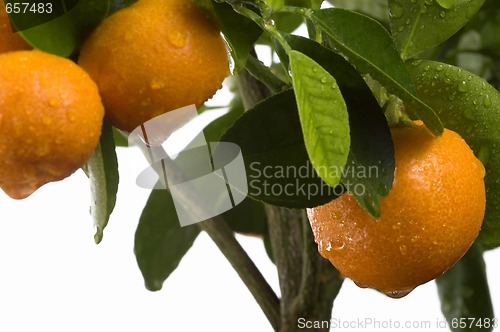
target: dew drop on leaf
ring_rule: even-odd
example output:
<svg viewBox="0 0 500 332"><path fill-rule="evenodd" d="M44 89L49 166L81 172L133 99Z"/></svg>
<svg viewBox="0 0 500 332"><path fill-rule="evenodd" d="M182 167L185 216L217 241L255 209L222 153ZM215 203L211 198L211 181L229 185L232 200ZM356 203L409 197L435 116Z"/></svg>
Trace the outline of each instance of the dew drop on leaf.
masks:
<svg viewBox="0 0 500 332"><path fill-rule="evenodd" d="M459 81L458 87L458 91L464 93L468 91L467 83L465 81L461 81L460 83Z"/></svg>
<svg viewBox="0 0 500 332"><path fill-rule="evenodd" d="M447 10L454 8L456 4L456 0L437 0L435 1L439 4L438 5L445 9L449 9Z"/></svg>
<svg viewBox="0 0 500 332"><path fill-rule="evenodd" d="M483 105L488 108L492 105L492 103L491 99L489 95L485 95L483 98Z"/></svg>
<svg viewBox="0 0 500 332"><path fill-rule="evenodd" d="M389 8L389 12L391 17L397 19L401 18L404 14L404 6L397 2L392 2Z"/></svg>

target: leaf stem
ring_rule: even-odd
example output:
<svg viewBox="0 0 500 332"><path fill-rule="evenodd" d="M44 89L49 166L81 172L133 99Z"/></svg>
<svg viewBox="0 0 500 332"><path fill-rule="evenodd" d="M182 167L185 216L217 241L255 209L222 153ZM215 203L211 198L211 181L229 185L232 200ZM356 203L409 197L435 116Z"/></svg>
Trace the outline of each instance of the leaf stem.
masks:
<svg viewBox="0 0 500 332"><path fill-rule="evenodd" d="M288 55L291 50L290 46L285 39L280 33L276 27L271 19L264 20L263 18L253 11L239 4L231 4L234 10L240 14L247 17L252 20L264 30L277 40L278 40ZM267 11L268 9L267 7L263 9L261 8L262 11Z"/></svg>
<svg viewBox="0 0 500 332"><path fill-rule="evenodd" d="M248 58L246 68L250 74L260 81L264 83L273 93L281 92L289 86L270 71L271 70L251 54Z"/></svg>

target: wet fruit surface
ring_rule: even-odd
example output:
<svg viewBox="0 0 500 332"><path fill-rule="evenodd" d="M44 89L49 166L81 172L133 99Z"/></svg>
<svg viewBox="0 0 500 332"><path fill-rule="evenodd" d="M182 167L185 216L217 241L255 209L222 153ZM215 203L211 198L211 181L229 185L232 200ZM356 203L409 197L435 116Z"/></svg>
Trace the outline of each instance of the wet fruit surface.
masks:
<svg viewBox="0 0 500 332"><path fill-rule="evenodd" d="M381 200L382 214L378 219L372 218L360 207L352 196L347 194L325 205L308 210L308 214L320 252L326 258L345 276L350 278L360 286L376 288L393 297L402 297L419 285L436 278L449 268L467 251L479 232L484 215L485 205L484 168L461 137L454 132L446 130L441 137L433 138L422 124L409 127L391 129L395 148L396 171L393 188L387 197Z"/></svg>
<svg viewBox="0 0 500 332"><path fill-rule="evenodd" d="M200 8L190 0L142 0L112 15L96 29L82 47L79 63L97 83L106 109L106 115L114 126L123 130L131 131L148 120L169 111L192 104L200 106L220 88L224 79L229 73L226 49L219 30Z"/></svg>
<svg viewBox="0 0 500 332"><path fill-rule="evenodd" d="M104 111L97 87L87 74L72 61L39 51L17 51L0 55L0 156L0 187L12 198L20 199L28 196L45 183L60 180L70 175L87 161L97 144L100 136Z"/></svg>

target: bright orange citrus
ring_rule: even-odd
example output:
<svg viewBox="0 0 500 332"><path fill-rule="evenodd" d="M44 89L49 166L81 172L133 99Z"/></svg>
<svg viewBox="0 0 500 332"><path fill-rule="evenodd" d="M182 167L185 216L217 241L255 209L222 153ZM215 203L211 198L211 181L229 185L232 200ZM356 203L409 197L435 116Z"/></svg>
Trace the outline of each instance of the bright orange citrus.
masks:
<svg viewBox="0 0 500 332"><path fill-rule="evenodd" d="M39 51L13 51L0 55L0 156L0 186L11 198L20 199L28 196L45 183L60 180L68 176L84 164L91 155L99 140L104 112L97 87L87 73L70 60Z"/></svg>
<svg viewBox="0 0 500 332"><path fill-rule="evenodd" d="M141 0L136 3L112 15L97 28L83 45L79 59L79 63L97 83L106 109L106 115L114 126L126 131L131 131L148 120L169 111L192 104L199 106L216 92L229 72L226 48L218 28L192 0Z"/></svg>
<svg viewBox="0 0 500 332"><path fill-rule="evenodd" d="M14 33L11 27L9 19L3 3L0 3L0 53L18 50L27 50L32 48L18 33Z"/></svg>
<svg viewBox="0 0 500 332"><path fill-rule="evenodd" d="M456 133L446 129L441 137L434 138L420 122L412 126L392 129L396 167L393 187L388 196L381 200L382 213L380 218L374 219L361 208L350 194L346 194L328 204L308 210L308 215L321 255L330 260L340 273L356 282L360 287L373 287L393 297L404 296L417 286L437 277L452 266L469 248L479 232L485 212L485 190L484 181L485 169L464 140Z"/></svg>

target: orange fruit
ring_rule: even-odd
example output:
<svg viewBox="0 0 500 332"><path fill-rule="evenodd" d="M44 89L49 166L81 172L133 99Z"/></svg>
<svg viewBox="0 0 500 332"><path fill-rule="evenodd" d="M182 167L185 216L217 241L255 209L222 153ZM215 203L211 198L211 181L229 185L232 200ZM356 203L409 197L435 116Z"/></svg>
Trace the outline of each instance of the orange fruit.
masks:
<svg viewBox="0 0 500 332"><path fill-rule="evenodd" d="M31 46L23 39L19 33L14 33L10 24L10 20L4 6L2 2L0 5L0 53L18 50L26 50L31 49Z"/></svg>
<svg viewBox="0 0 500 332"><path fill-rule="evenodd" d="M97 87L87 73L70 60L39 51L13 51L0 55L0 156L0 186L11 198L20 199L28 196L45 183L60 180L70 175L89 159L99 140L104 113L104 109L99 96Z"/></svg>
<svg viewBox="0 0 500 332"><path fill-rule="evenodd" d="M127 131L131 131L148 120L169 111L192 104L200 106L220 88L224 79L229 74L226 48L217 26L207 17L205 13L190 0L142 0L113 14L94 30L82 47L78 62L98 84L106 111L106 116L115 127Z"/></svg>
<svg viewBox="0 0 500 332"><path fill-rule="evenodd" d="M419 285L438 277L464 255L475 239L481 227L485 210L485 187L484 183L485 169L464 140L456 133L446 129L441 137L433 138L422 123L418 122L409 127L391 129L395 150L395 179L389 195L381 200L382 213L380 218L372 218L359 206L353 196L347 193L325 205L308 209L308 215L320 253L324 257L330 260L340 273L356 282L359 286L376 288L392 297L402 297Z"/></svg>

